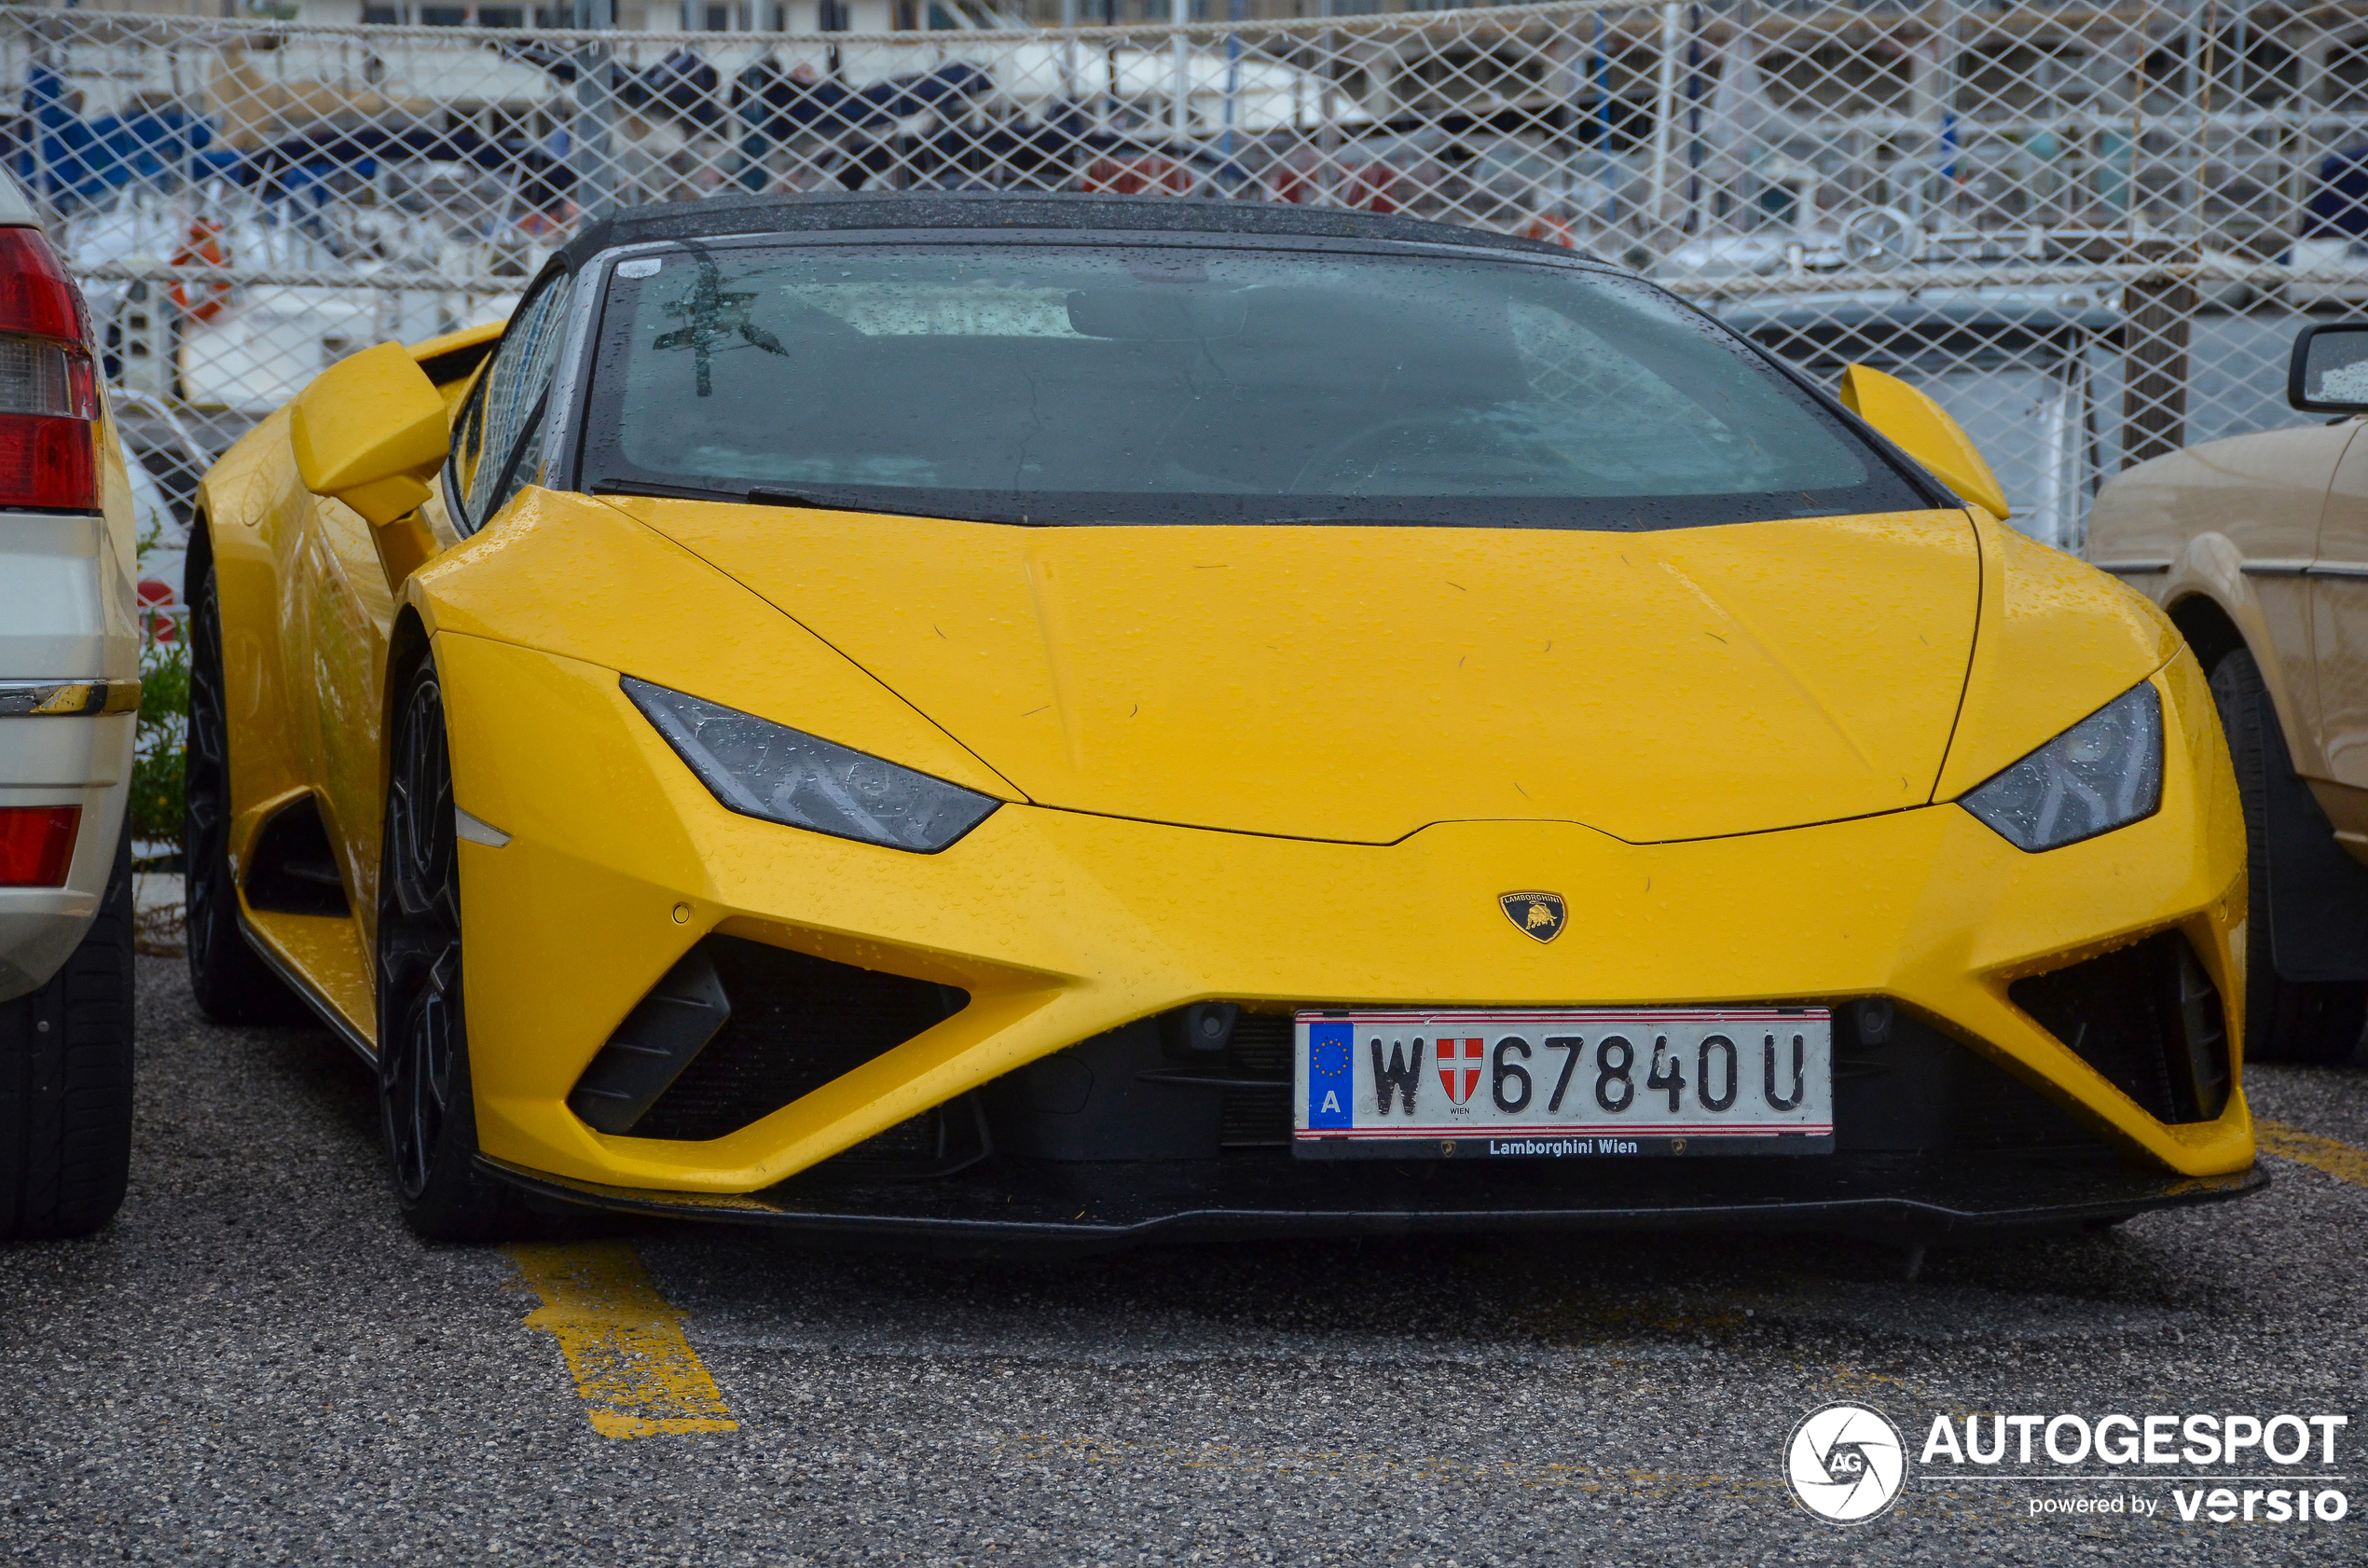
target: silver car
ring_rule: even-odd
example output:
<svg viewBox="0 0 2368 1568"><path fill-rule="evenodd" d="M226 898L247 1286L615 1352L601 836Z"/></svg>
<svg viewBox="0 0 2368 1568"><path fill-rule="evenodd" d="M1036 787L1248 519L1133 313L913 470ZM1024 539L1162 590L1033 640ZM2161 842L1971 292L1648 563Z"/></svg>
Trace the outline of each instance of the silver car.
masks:
<svg viewBox="0 0 2368 1568"><path fill-rule="evenodd" d="M0 174L0 1238L58 1237L94 1230L113 1216L125 1191L131 1138L132 996L131 873L126 818L141 682L132 494L91 350L89 314L22 190Z"/></svg>

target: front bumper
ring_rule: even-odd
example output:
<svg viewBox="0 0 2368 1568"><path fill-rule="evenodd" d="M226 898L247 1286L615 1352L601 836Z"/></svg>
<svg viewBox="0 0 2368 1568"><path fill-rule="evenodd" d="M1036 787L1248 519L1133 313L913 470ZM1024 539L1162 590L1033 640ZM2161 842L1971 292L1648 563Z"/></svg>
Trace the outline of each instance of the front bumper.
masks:
<svg viewBox="0 0 2368 1568"><path fill-rule="evenodd" d="M2169 755L2161 810L2142 823L2044 855L2023 855L1953 805L1742 837L1640 846L1564 822L1448 822L1384 846L1281 840L1009 805L942 855L914 856L762 823L724 811L626 700L611 669L449 632L438 637L460 805L510 838L461 846L469 1030L480 1146L496 1167L589 1195L653 1193L732 1204L1047 1053L1197 998L1301 1005L1819 1002L1885 996L2056 1101L2119 1159L2098 1214L2245 1190L2182 1178L2237 1176L2252 1165L2252 1133L2240 1089L2213 1121L2166 1125L2010 1002L2007 984L2172 927L2184 932L2223 998L2243 995L2233 936L2245 910L2242 821L2201 675L2185 653L2159 672ZM712 931L964 990L968 1006L810 1093L725 1135L692 1142L599 1135L566 1107L571 1088L622 1020L686 951ZM1557 1201L1556 1215L1740 1214L1793 1183L1801 1216L1869 1204L1965 1216L2027 1213L2044 1192L1952 1208L1959 1176L1917 1179L1898 1164L1846 1170L1812 1161L1741 1161L1731 1191L1656 1177L1666 1202ZM1514 888L1553 888L1569 899L1569 930L1543 946L1508 925L1496 897ZM1111 1213L1117 1229L1272 1212L1263 1199ZM1354 1223L1405 1227L1423 1205L1392 1199Z"/></svg>
<svg viewBox="0 0 2368 1568"><path fill-rule="evenodd" d="M828 1171L745 1196L697 1196L565 1180L484 1160L485 1173L547 1202L628 1214L760 1227L822 1243L858 1241L957 1252L1030 1248L1083 1253L1150 1243L1307 1237L1588 1230L1818 1231L1921 1245L1982 1240L2114 1221L2155 1209L2231 1201L2265 1190L2270 1177L2258 1168L2219 1176L2171 1176L2092 1162L2035 1159L1945 1162L1865 1153L1814 1160L1699 1160L1681 1172L1633 1165L1566 1171L1398 1165L1347 1171L1282 1159L1228 1159L1199 1169L1152 1163L1059 1164L1011 1162L926 1183Z"/></svg>

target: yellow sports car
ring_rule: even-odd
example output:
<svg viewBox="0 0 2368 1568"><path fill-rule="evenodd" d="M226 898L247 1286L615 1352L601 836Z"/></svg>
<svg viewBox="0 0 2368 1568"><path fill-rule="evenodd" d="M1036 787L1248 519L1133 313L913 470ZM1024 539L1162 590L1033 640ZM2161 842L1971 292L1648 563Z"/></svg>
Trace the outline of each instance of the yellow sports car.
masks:
<svg viewBox="0 0 2368 1568"><path fill-rule="evenodd" d="M1100 1245L1157 1235L1741 1223L1865 1230L1915 1242L1983 1228L2097 1222L2258 1185L2238 1069L2245 827L2209 689L2177 631L2141 595L2010 530L1989 470L1934 405L1862 366L1833 394L1635 277L1547 245L1395 218L1250 204L1003 195L734 199L628 212L589 228L535 282L503 330L355 354L254 431L207 477L189 567L197 667L188 780L191 972L216 1018L266 1018L300 998L377 1066L398 1201L422 1233L485 1236L551 1201L948 1244Z"/></svg>

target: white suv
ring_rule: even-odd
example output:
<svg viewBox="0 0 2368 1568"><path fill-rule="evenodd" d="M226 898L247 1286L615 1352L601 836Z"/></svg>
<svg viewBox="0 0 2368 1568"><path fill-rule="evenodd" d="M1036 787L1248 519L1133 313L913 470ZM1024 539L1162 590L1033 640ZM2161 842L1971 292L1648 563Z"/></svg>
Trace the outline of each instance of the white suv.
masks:
<svg viewBox="0 0 2368 1568"><path fill-rule="evenodd" d="M132 1035L132 915L127 809L140 687L132 495L91 352L89 314L21 188L0 174L0 1239L74 1235L105 1224L125 1193L131 1138Z"/></svg>

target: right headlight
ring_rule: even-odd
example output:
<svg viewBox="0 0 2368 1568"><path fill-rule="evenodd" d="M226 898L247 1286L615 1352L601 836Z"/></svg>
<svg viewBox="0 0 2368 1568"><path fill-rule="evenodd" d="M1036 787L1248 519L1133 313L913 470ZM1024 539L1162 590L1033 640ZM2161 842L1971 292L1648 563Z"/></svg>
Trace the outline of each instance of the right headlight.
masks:
<svg viewBox="0 0 2368 1568"><path fill-rule="evenodd" d="M958 840L1001 803L959 786L747 713L627 676L622 678L623 690L723 805L735 812L840 837L923 853L934 853Z"/></svg>
<svg viewBox="0 0 2368 1568"><path fill-rule="evenodd" d="M2152 815L2160 804L2164 753L2160 698L2150 681L2141 684L1961 797L1960 805L2020 849L2037 853L2093 837Z"/></svg>

